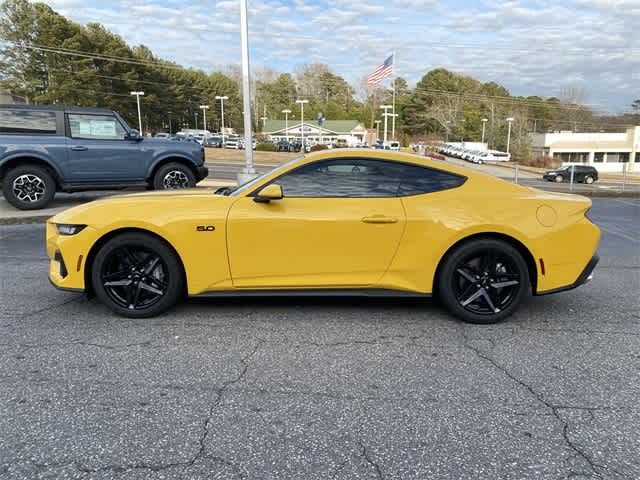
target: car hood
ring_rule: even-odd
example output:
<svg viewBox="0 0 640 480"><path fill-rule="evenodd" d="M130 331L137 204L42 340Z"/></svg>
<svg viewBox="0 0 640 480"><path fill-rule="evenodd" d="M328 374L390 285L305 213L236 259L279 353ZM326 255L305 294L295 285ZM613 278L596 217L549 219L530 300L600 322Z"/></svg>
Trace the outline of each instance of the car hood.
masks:
<svg viewBox="0 0 640 480"><path fill-rule="evenodd" d="M154 191L111 196L95 200L66 210L50 218L49 221L55 223L83 224L88 225L114 223L125 220L132 220L144 222L153 222L158 218L174 217L187 215L199 208L211 209L220 204L230 204L235 197L224 196L215 194L215 189L209 188L195 188L191 189Z"/></svg>

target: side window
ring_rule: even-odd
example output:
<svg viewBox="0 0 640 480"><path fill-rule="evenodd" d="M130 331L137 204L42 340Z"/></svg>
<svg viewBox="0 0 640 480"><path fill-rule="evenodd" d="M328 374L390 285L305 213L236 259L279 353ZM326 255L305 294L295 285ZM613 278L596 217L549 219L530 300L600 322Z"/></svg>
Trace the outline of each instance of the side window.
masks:
<svg viewBox="0 0 640 480"><path fill-rule="evenodd" d="M278 178L274 182L280 184L286 197L396 197L402 177L402 165L378 160L371 160L359 158L344 158L346 159L325 160L303 166Z"/></svg>
<svg viewBox="0 0 640 480"><path fill-rule="evenodd" d="M421 166L404 164L402 167L404 171L403 179L398 192L398 196L407 196L416 195L460 187L467 180L463 176Z"/></svg>
<svg viewBox="0 0 640 480"><path fill-rule="evenodd" d="M0 109L0 134L6 134L49 135L56 134L56 113L52 111L24 110L19 109Z"/></svg>
<svg viewBox="0 0 640 480"><path fill-rule="evenodd" d="M73 114L68 114L67 117L72 138L89 139L116 140L122 140L126 132L124 128L114 116L108 115Z"/></svg>

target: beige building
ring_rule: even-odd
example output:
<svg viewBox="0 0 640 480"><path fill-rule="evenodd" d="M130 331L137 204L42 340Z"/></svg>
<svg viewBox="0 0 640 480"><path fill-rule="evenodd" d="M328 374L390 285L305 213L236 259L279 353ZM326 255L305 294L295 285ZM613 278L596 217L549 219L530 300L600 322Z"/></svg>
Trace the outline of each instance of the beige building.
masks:
<svg viewBox="0 0 640 480"><path fill-rule="evenodd" d="M362 124L355 120L329 120L325 121L320 125L313 121L306 121L302 124L294 119L285 124L285 120L267 120L263 128L262 134L270 140L275 142L288 139L289 141L299 140L304 133L305 143L318 144L332 144L340 141L345 143L345 146L356 146L361 144L366 141L368 135L368 131Z"/></svg>
<svg viewBox="0 0 640 480"><path fill-rule="evenodd" d="M533 154L551 156L562 161L563 165L580 164L587 164L592 165L602 172L622 172L625 168L630 172L640 172L640 126L635 126L627 129L624 133L582 133L566 132L535 134L530 134Z"/></svg>

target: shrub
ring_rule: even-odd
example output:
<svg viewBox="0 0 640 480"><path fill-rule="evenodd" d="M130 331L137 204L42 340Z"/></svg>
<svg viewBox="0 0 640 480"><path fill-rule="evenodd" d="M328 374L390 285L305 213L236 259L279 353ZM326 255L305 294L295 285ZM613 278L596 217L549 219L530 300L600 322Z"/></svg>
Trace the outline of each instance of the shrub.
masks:
<svg viewBox="0 0 640 480"><path fill-rule="evenodd" d="M273 144L269 143L259 143L260 144L257 144L255 149L256 151L271 152L275 152L277 147Z"/></svg>
<svg viewBox="0 0 640 480"><path fill-rule="evenodd" d="M322 144L315 144L317 145L313 145L310 149L310 152L320 151L323 150L327 150L328 148L326 145Z"/></svg>
<svg viewBox="0 0 640 480"><path fill-rule="evenodd" d="M550 156L534 156L525 161L521 162L522 165L525 165L538 168L545 168L549 169L559 167L562 163L559 159L555 159Z"/></svg>

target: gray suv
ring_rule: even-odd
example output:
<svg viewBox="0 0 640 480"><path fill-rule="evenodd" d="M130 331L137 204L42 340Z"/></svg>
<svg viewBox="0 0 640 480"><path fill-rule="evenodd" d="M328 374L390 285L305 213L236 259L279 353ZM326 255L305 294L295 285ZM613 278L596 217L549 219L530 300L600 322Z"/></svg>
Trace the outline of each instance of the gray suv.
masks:
<svg viewBox="0 0 640 480"><path fill-rule="evenodd" d="M107 109L52 106L15 105L0 105L0 177L4 197L15 207L26 210L43 208L53 199L56 191L66 192L116 189L135 186L153 189L192 188L209 173L204 164L204 148L196 143L142 137L115 112Z"/></svg>

